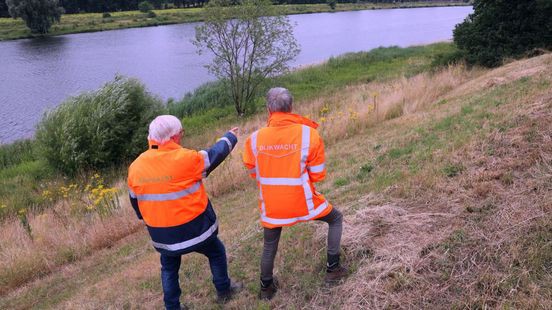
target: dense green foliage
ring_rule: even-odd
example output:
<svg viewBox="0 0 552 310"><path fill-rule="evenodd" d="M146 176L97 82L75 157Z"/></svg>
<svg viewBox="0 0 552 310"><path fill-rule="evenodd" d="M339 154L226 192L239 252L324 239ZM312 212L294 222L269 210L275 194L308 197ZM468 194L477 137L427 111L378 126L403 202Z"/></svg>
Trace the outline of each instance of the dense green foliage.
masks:
<svg viewBox="0 0 552 310"><path fill-rule="evenodd" d="M537 48L552 48L552 0L528 0L524 1L510 0L474 0L474 12L462 23L457 26L454 31L454 41L465 56L467 61L472 64L479 64L491 67L500 65L503 59L509 57L518 57L523 55L527 52Z"/></svg>
<svg viewBox="0 0 552 310"><path fill-rule="evenodd" d="M110 12L138 10L139 0L120 0L116 1L110 0L60 0L60 5L64 8L66 12L71 14L76 13ZM191 7L199 7L204 5L209 0L148 0L156 9L176 8ZM347 0L337 0L336 3L374 3L378 4L414 2L422 2L429 3L436 2L443 3L452 1L435 0L411 0L407 1L395 0L375 0L369 1ZM271 0L275 4L322 4L327 3L326 0ZM0 0L0 17L8 17L8 11L5 5L4 0ZM454 2L468 2L468 0L451 0Z"/></svg>
<svg viewBox="0 0 552 310"><path fill-rule="evenodd" d="M36 142L32 140L21 140L13 143L0 146L0 169L4 169L26 162L32 161L38 158Z"/></svg>
<svg viewBox="0 0 552 310"><path fill-rule="evenodd" d="M179 101L169 101L167 106L168 108L169 114L182 118L183 117L188 117L213 108L221 108L227 106L231 106L232 102L228 96L227 85L224 81L217 81L204 84L192 92L188 93Z"/></svg>
<svg viewBox="0 0 552 310"><path fill-rule="evenodd" d="M6 4L10 15L15 18L18 17L22 18L25 22L27 26L33 33L46 34L54 22L59 22L64 10L59 5L59 0L6 0Z"/></svg>
<svg viewBox="0 0 552 310"><path fill-rule="evenodd" d="M145 91L144 87L138 80L118 77L114 81L107 84L97 91L80 95L69 99L54 110L46 114L39 125L36 136L43 149L44 156L51 166L67 174L73 174L81 170L92 169L101 169L119 165L135 157L147 147L147 135L148 125L155 116L163 114L164 110L161 100Z"/></svg>
<svg viewBox="0 0 552 310"><path fill-rule="evenodd" d="M9 14L7 5L5 1L1 0L0 1L0 17L9 17Z"/></svg>
<svg viewBox="0 0 552 310"><path fill-rule="evenodd" d="M254 101L257 111L264 111L264 94L270 87L281 86L290 89L296 101L317 97L339 90L348 85L376 80L384 80L395 77L401 74L412 75L450 63L457 59L458 50L451 43L438 43L433 45L405 48L393 47L375 49L369 52L352 53L332 58L324 64L298 70L274 78L268 79L261 85L260 91ZM229 115L232 110L232 102L225 94L225 82L211 82L203 85L179 101L171 101L168 105L169 113L181 117L187 132L193 134L202 131L206 128L225 122L237 122L236 116Z"/></svg>
<svg viewBox="0 0 552 310"><path fill-rule="evenodd" d="M153 6L150 2L146 1L143 1L138 4L138 8L141 12L146 13L151 11L155 8Z"/></svg>
<svg viewBox="0 0 552 310"><path fill-rule="evenodd" d="M203 8L174 8L154 11L156 15L153 19L148 14L137 11L117 11L108 10L111 17L105 18L99 13L64 14L60 22L53 25L48 34L53 35L58 35L129 28L154 26L204 21ZM335 11L343 12L348 11L401 8L414 8L434 6L459 6L466 5L464 1L455 1L423 2L415 2L373 3L369 2L341 3L335 7ZM20 19L14 19L0 18L0 40L6 40L35 37ZM294 4L280 5L275 8L282 14L286 15L329 12L333 10L326 3L320 4Z"/></svg>

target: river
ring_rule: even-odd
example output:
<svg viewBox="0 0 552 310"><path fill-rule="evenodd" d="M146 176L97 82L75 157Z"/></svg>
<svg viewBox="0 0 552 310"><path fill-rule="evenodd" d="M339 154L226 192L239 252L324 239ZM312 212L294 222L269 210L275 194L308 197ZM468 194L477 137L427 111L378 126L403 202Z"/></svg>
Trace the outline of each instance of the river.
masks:
<svg viewBox="0 0 552 310"><path fill-rule="evenodd" d="M204 67L211 57L208 53L199 57L190 41L194 36L196 23L127 29L102 32L77 34L35 39L0 42L0 143L8 143L18 139L32 137L36 126L45 111L53 108L70 96L96 89L119 74L138 78L146 85L148 90L164 99L179 98L203 83L213 80ZM375 10L295 15L289 17L294 24L294 34L303 50L291 66L297 66L322 62L330 57L349 52L364 51L381 46L407 46L432 43L451 39L453 27L473 11L471 7L438 7L430 8Z"/></svg>

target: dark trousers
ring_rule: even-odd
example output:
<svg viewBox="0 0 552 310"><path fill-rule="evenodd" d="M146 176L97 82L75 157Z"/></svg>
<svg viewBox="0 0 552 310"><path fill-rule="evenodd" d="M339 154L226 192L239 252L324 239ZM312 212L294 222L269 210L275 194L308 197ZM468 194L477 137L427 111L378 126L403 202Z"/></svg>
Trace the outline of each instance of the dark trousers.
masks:
<svg viewBox="0 0 552 310"><path fill-rule="evenodd" d="M217 237L202 246L195 251L208 257L212 276L212 280L218 293L225 293L230 287L230 281L227 269L227 261L225 249L223 244ZM180 309L180 299L181 291L179 283L179 271L181 263L181 255L170 256L170 255L161 254L160 260L161 262L161 277L164 295L164 301L166 309Z"/></svg>
<svg viewBox="0 0 552 310"><path fill-rule="evenodd" d="M273 280L273 269L275 256L277 251L282 228L279 227L274 229L264 228L264 243L261 261L261 280L267 282ZM315 220L323 221L329 224L328 238L327 241L327 250L328 258L339 257L340 246L342 231L342 223L343 215L334 207L329 214L321 218Z"/></svg>

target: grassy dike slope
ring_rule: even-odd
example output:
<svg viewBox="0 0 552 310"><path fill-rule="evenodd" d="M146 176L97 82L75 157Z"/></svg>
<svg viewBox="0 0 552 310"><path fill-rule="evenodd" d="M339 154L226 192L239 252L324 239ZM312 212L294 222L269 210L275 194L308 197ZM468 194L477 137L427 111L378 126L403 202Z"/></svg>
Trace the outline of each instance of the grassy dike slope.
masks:
<svg viewBox="0 0 552 310"><path fill-rule="evenodd" d="M92 32L129 28L154 26L202 21L203 8L183 8L178 9L154 10L156 17L152 18L148 18L148 14L136 11L111 12L111 17L103 18L101 13L93 13L67 14L63 15L59 24L54 24L51 29L49 35L60 35L73 33ZM279 5L278 7L283 14L297 14L314 13L338 11L348 11L374 9L407 8L442 6L464 6L469 4L459 1L457 2L429 2L381 3L351 3L337 4L336 9L332 10L327 4L313 4ZM0 41L36 37L39 35L32 34L21 19L4 18L0 18Z"/></svg>
<svg viewBox="0 0 552 310"><path fill-rule="evenodd" d="M290 308L325 309L422 308L435 309L500 307L523 308L551 308L552 292L552 208L550 204L552 184L552 53L535 58L514 62L493 70L466 69L461 65L399 78L345 87L322 97L308 99L296 104L298 111L319 120L327 149L328 179L317 187L345 214L343 245L345 263L351 267L352 275L339 286L326 287L322 285L326 227L321 224L302 224L284 230L274 270L283 285L271 303L258 302L258 265L262 239L256 204L257 193L253 181L248 180L239 161L245 137L267 121L263 115L243 122L241 142L231 156L206 182L221 223L221 237L226 244L232 277L246 283L245 291L228 304L228 308L247 309ZM108 220L84 230L104 231L103 239L108 239L124 230L137 231L65 264L42 277L1 293L0 308L20 309L33 307L63 309L132 308L149 309L162 307L158 256L149 244L148 237L126 203L124 208ZM184 257L181 271L184 302L196 309L216 309L206 258L193 254ZM1 243L3 262L29 244L21 237L16 245ZM59 224L56 218L46 214L31 219L36 228ZM20 233L20 225L5 224L2 231L4 241ZM54 242L72 236L60 234L36 242ZM224 128L205 133L208 142Z"/></svg>

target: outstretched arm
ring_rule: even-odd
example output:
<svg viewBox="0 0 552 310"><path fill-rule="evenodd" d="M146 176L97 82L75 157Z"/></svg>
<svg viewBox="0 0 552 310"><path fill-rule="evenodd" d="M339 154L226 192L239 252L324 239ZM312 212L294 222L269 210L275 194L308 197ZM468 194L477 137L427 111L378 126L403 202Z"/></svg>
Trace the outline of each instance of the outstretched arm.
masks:
<svg viewBox="0 0 552 310"><path fill-rule="evenodd" d="M227 132L224 136L219 139L215 144L208 149L199 151L199 154L202 155L204 162L203 177L207 177L216 167L218 167L231 152L237 143L238 141L237 134L238 136L238 128L236 127Z"/></svg>

